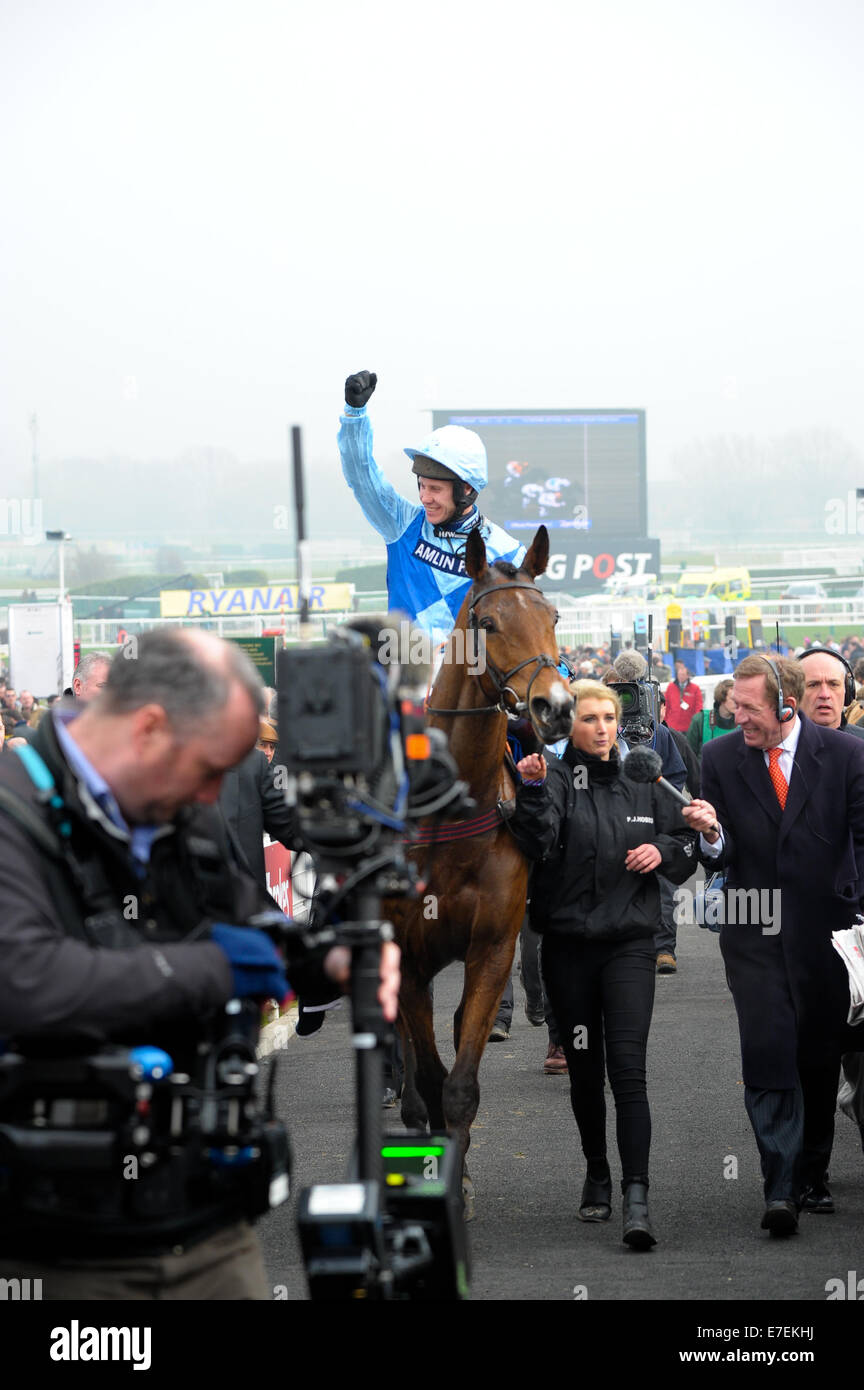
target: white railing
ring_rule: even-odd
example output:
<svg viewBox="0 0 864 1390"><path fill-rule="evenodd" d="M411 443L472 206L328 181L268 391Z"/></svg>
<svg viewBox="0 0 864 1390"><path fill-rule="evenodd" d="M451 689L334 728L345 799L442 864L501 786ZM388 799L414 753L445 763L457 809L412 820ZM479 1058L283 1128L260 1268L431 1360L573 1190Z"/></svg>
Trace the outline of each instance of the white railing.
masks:
<svg viewBox="0 0 864 1390"><path fill-rule="evenodd" d="M779 620L781 624L785 623L799 625L803 623L820 625L858 624L864 626L864 600L846 597L826 600L769 600L761 603L763 625Z"/></svg>
<svg viewBox="0 0 864 1390"><path fill-rule="evenodd" d="M299 617L295 615L286 616L283 623L282 615L276 614L227 616L129 619L123 620L86 619L74 622L75 636L85 648L119 646L118 634L121 630L130 635L163 626L195 626L216 632L220 637L261 636L265 630L283 630L288 641L299 640ZM353 614L345 612L310 615L308 640L324 639L331 628L340 624Z"/></svg>
<svg viewBox="0 0 864 1390"><path fill-rule="evenodd" d="M717 645L722 645L727 614L735 617L740 641L746 636L748 609L759 608L766 641L771 641L775 624L779 622L782 631L785 626L812 626L815 632L826 638L833 627L857 626L864 635L864 599L846 598L819 600L760 600L755 597L750 600L726 603L684 600L680 604L684 629L688 632L691 612L707 612L712 616L711 629L718 635ZM667 605L615 600L606 605L598 604L559 607L559 622L556 630L560 644L572 647L584 645L596 646L608 639L613 630L632 640L634 623L637 617L652 615L655 638L667 628Z"/></svg>
<svg viewBox="0 0 864 1390"><path fill-rule="evenodd" d="M783 627L809 625L826 638L834 626L858 626L864 634L864 599L847 598L818 601L761 601L754 599L731 603L681 602L684 631L688 630L691 611L709 612L715 620L710 625L722 646L726 615L735 615L740 641L746 636L747 609L759 606L766 640L770 641L776 621ZM606 605L593 603L559 608L559 622L556 630L560 644L570 647L602 644L614 629L626 639L631 638L636 617L651 614L656 637L667 627L666 605L617 600ZM281 615L265 615L198 618L152 618L121 620L81 620L75 622L75 635L84 647L117 646L117 634L121 629L130 634L165 625L201 625L223 636L260 636L265 629L282 627ZM325 638L330 629L353 615L346 612L316 614L310 618L310 640ZM284 632L289 641L299 640L299 618L292 614L284 618ZM387 603L377 605L382 612Z"/></svg>

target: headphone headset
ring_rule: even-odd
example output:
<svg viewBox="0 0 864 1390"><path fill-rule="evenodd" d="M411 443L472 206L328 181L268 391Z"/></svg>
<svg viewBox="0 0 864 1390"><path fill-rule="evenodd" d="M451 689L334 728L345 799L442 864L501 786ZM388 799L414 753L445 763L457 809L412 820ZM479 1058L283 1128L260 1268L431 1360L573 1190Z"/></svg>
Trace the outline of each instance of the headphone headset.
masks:
<svg viewBox="0 0 864 1390"><path fill-rule="evenodd" d="M473 504L476 500L478 495L477 491L461 479L457 478L453 484L453 500L457 510L461 510L466 504Z"/></svg>
<svg viewBox="0 0 864 1390"><path fill-rule="evenodd" d="M774 660L761 653L757 653L771 668L777 683L777 718L779 723L784 724L794 718L795 712L795 707L784 703L782 682L778 668Z"/></svg>
<svg viewBox="0 0 864 1390"><path fill-rule="evenodd" d="M830 648L814 647L803 651L798 658L799 662L811 655L818 654L827 654L842 663L846 672L844 690L844 708L852 703L856 698L857 690L855 678L849 662L839 653Z"/></svg>

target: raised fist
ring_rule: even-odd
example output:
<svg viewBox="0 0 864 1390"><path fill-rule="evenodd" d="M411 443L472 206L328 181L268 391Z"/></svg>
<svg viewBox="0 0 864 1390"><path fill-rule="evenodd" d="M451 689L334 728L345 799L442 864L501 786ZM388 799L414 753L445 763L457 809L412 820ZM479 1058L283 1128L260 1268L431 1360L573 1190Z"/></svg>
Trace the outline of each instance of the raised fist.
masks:
<svg viewBox="0 0 864 1390"><path fill-rule="evenodd" d="M377 384L377 376L374 372L362 371L358 373L348 377L345 383L345 400L347 405L356 408L364 407L374 391Z"/></svg>

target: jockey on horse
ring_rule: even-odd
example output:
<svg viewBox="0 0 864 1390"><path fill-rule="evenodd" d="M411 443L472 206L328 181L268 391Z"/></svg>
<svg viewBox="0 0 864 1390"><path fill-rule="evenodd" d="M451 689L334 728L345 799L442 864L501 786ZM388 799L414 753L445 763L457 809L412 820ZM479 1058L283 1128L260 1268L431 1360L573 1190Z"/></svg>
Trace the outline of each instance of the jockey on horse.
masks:
<svg viewBox="0 0 864 1390"><path fill-rule="evenodd" d="M465 571L464 551L469 533L478 528L483 538L489 563L502 558L518 566L525 557L525 548L481 515L476 505L477 495L488 483L487 457L483 442L477 433L459 426L447 425L429 434L417 448L405 448L418 478L419 503L404 498L384 476L372 453L372 427L365 407L378 382L376 374L364 371L348 377L345 384L345 403L338 440L343 472L368 521L387 543L388 608L402 611L438 645L446 641L472 580Z"/></svg>
<svg viewBox="0 0 864 1390"><path fill-rule="evenodd" d="M487 454L482 440L474 431L449 424L430 433L417 448L404 449L418 478L419 503L406 499L387 481L373 456L372 429L366 406L377 385L377 375L363 370L345 381L345 410L341 416L338 440L344 475L368 521L387 543L388 608L404 612L440 648L430 664L436 672L446 642L472 581L465 568L464 555L468 538L476 529L483 538L489 566L502 559L520 567L526 556L525 548L480 513L475 500L488 481ZM515 762L539 748L528 720L510 718L507 739L510 765L516 782ZM393 1075L395 1090L388 1079L384 1105L395 1104L398 1076ZM502 1016L493 1029L494 1038L509 1036L508 1021ZM510 1007L512 1012L512 984L508 983ZM559 667L567 678L573 673Z"/></svg>
<svg viewBox="0 0 864 1390"><path fill-rule="evenodd" d="M439 650L431 665L436 673L444 645L472 581L465 570L464 551L469 534L478 527L486 548L487 563L506 560L518 567L525 558L525 548L477 510L476 496L489 483L486 450L480 435L463 427L448 425L431 432L417 448L404 448L418 479L419 505L402 497L384 476L372 453L372 429L365 406L377 386L377 374L362 370L345 381L345 401L338 441L344 475L368 521L387 542L388 609L405 612L416 626L428 633ZM512 720L507 739L515 762L537 750L526 720ZM558 670L568 681L575 673L564 660Z"/></svg>

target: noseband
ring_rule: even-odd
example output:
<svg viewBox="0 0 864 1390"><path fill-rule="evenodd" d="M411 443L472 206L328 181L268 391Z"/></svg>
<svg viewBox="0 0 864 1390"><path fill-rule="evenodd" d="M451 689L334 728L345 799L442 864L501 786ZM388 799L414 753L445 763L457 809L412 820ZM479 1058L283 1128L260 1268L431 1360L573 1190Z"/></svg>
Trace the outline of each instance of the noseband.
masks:
<svg viewBox="0 0 864 1390"><path fill-rule="evenodd" d="M477 715L495 711L507 714L521 714L528 710L533 684L542 669L549 667L557 670L557 663L548 656L541 654L524 660L505 673L487 659L485 673L491 677L497 699L496 703L472 709L444 709L427 705L427 713L441 715ZM480 601L487 596L507 590L523 589L536 593L540 592L534 584L520 583L507 583L484 590L473 599L468 609L468 629L475 632L480 631L476 608ZM523 668L533 665L537 668L531 676L524 700L520 701L516 693L509 684L512 677ZM505 698L510 695L514 704L508 704Z"/></svg>

